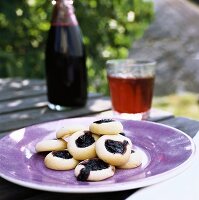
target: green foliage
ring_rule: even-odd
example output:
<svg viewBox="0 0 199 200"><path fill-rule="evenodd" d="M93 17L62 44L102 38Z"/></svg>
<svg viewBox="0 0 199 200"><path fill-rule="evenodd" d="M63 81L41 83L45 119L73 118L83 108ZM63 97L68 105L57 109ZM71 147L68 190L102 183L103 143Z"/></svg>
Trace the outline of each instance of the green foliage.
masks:
<svg viewBox="0 0 199 200"><path fill-rule="evenodd" d="M9 1L0 1L0 66L0 76L3 77L12 76L31 77L29 78L37 77L39 78L44 77L44 71L43 67L44 53L45 43L47 30L49 29L49 19L48 14L50 10L49 2L45 0L27 0L25 1L12 1L12 3Z"/></svg>
<svg viewBox="0 0 199 200"><path fill-rule="evenodd" d="M81 1L76 0L74 3L76 10L76 14L83 33L87 51L87 61L89 80L89 91L105 92L107 91L105 65L106 60L116 58L124 58L128 56L128 50L132 45L133 41L141 37L148 24L150 23L153 17L153 6L151 1L137 0L116 0L112 1L102 0L98 1L98 0ZM51 1L41 0L24 0L22 1L0 1L0 77L13 77L18 76L28 78L44 78L44 52L47 33L50 25L50 21L52 10L52 6Z"/></svg>
<svg viewBox="0 0 199 200"><path fill-rule="evenodd" d="M199 120L199 98L198 94L191 93L185 92L187 93L175 94L171 94L167 96L159 97L154 97L153 102L153 107L170 112L174 114L176 116L185 116L194 119Z"/></svg>

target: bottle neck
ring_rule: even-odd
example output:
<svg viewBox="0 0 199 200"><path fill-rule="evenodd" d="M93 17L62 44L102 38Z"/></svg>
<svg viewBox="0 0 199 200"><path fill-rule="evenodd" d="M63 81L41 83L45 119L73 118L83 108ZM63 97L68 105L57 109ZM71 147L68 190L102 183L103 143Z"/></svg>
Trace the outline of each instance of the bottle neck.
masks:
<svg viewBox="0 0 199 200"><path fill-rule="evenodd" d="M75 15L74 10L73 4L73 0L56 0L56 4L54 6L52 18L51 25L54 26L77 26L78 24L78 22Z"/></svg>

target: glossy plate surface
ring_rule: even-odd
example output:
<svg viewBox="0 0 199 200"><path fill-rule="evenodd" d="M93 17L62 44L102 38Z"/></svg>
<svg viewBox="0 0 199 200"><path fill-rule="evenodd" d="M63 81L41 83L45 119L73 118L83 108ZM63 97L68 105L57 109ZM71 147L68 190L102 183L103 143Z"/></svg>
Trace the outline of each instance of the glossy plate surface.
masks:
<svg viewBox="0 0 199 200"><path fill-rule="evenodd" d="M122 169L117 169L114 176L106 180L98 182L83 182L77 181L74 175L74 170L66 171L56 171L45 168L43 161L45 156L44 154L37 154L35 151L35 144L44 139L50 139L55 138L55 131L64 126L75 124L79 124L87 126L94 121L100 118L86 117L88 118L76 118L56 121L35 125L12 132L0 140L0 174L2 178L17 184L27 187L41 190L50 191L72 193L87 193L104 192L117 191L138 188L154 184L172 177L182 172L191 164L195 154L195 146L191 138L179 130L155 123L143 121L120 120L124 127L125 134L131 139L134 146L136 148L142 153L143 158L143 162L141 166L135 169L126 170Z"/></svg>

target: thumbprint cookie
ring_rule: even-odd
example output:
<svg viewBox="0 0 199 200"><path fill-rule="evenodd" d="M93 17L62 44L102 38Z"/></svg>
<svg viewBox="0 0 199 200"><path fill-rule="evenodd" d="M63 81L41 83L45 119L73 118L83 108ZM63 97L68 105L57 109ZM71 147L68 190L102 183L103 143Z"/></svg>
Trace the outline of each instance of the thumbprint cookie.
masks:
<svg viewBox="0 0 199 200"><path fill-rule="evenodd" d="M85 128L85 127L78 125L72 125L74 126L70 125L72 126L65 126L59 129L56 133L56 138L61 138L65 137L64 138L69 136L74 133L78 131L86 129Z"/></svg>
<svg viewBox="0 0 199 200"><path fill-rule="evenodd" d="M98 157L103 160L103 161L115 166L119 166L124 164L128 161L130 157L132 144L129 138L126 137L119 134L117 135L104 135L99 138L96 143L96 152Z"/></svg>
<svg viewBox="0 0 199 200"><path fill-rule="evenodd" d="M76 132L69 137L67 146L68 150L73 157L78 160L83 160L91 158L96 157L96 155L95 144L99 137L100 136L98 136L94 134L89 131L79 131L77 132Z"/></svg>
<svg viewBox="0 0 199 200"><path fill-rule="evenodd" d="M37 143L35 147L36 152L54 151L56 151L63 150L67 148L67 144L64 140L60 139L53 139L49 140L43 140Z"/></svg>
<svg viewBox="0 0 199 200"><path fill-rule="evenodd" d="M95 121L89 126L89 130L93 133L100 135L111 135L118 134L122 132L123 132L123 124L122 126L121 122L111 119L100 119L102 120Z"/></svg>
<svg viewBox="0 0 199 200"><path fill-rule="evenodd" d="M45 157L44 162L46 167L50 169L57 170L69 170L74 169L79 162L73 158L71 154L67 151L69 150L63 150L61 151L53 151L51 152Z"/></svg>
<svg viewBox="0 0 199 200"><path fill-rule="evenodd" d="M75 171L75 175L79 181L100 181L108 178L114 175L115 171L115 167L110 165L111 164L106 163L102 160L98 158L91 158L93 159L88 159L81 162L76 166Z"/></svg>
<svg viewBox="0 0 199 200"><path fill-rule="evenodd" d="M130 169L135 168L141 165L142 163L142 157L140 152L136 150L131 150L131 154L129 160L124 164L120 166L117 167L119 168L126 169Z"/></svg>

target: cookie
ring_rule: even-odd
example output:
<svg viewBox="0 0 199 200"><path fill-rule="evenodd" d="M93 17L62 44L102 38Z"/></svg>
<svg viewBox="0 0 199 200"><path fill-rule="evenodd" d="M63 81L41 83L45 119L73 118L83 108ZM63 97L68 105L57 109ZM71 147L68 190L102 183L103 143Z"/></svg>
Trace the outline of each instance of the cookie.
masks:
<svg viewBox="0 0 199 200"><path fill-rule="evenodd" d="M57 170L69 170L74 169L79 162L72 157L68 150L63 150L61 151L53 151L51 152L45 157L44 162L46 167L50 169Z"/></svg>
<svg viewBox="0 0 199 200"><path fill-rule="evenodd" d="M100 136L98 136L94 134L89 131L78 131L71 135L68 140L68 144L67 146L68 150L73 157L78 160L83 160L96 157L95 143L99 137Z"/></svg>
<svg viewBox="0 0 199 200"><path fill-rule="evenodd" d="M54 151L56 151L63 150L67 148L67 144L64 140L60 139L53 139L49 140L43 140L37 143L35 147L36 152Z"/></svg>
<svg viewBox="0 0 199 200"><path fill-rule="evenodd" d="M86 129L85 128L85 127L78 125L72 125L70 126L65 126L59 129L56 133L56 138L63 138L63 137L65 138L69 136L75 132L82 130Z"/></svg>
<svg viewBox="0 0 199 200"><path fill-rule="evenodd" d="M93 133L100 135L109 135L118 134L122 132L123 132L123 126L121 122L111 119L100 119L102 120L95 121L89 126L89 130Z"/></svg>
<svg viewBox="0 0 199 200"><path fill-rule="evenodd" d="M136 150L132 150L131 153L129 160L124 164L120 166L117 167L119 168L126 169L130 169L135 168L141 165L142 163L142 157L140 152Z"/></svg>
<svg viewBox="0 0 199 200"><path fill-rule="evenodd" d="M92 159L88 159L81 162L76 166L75 171L75 175L79 181L100 181L108 178L114 175L115 171L115 167L110 165L111 164L106 163L98 158L94 158Z"/></svg>
<svg viewBox="0 0 199 200"><path fill-rule="evenodd" d="M126 137L119 134L117 135L104 135L99 138L96 143L96 150L97 156L105 162L106 162L114 166L119 166L124 164L129 160L131 152L132 144L129 138Z"/></svg>

